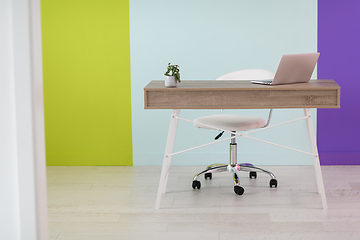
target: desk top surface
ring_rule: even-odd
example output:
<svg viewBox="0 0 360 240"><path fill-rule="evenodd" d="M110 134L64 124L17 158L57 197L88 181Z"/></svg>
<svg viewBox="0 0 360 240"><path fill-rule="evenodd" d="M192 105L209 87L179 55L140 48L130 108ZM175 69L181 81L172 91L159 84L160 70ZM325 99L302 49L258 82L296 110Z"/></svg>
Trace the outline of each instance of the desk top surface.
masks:
<svg viewBox="0 0 360 240"><path fill-rule="evenodd" d="M144 89L144 109L246 109L269 108L340 108L340 86L333 80L312 80L307 83L300 83L270 86L268 85L254 84L247 80L184 80L175 87L171 88L165 87L164 81L156 80L150 82Z"/></svg>
<svg viewBox="0 0 360 240"><path fill-rule="evenodd" d="M149 83L143 90L175 91L185 91L194 90L198 91L217 90L236 90L240 89L249 90L282 90L280 89L288 90L315 89L340 89L339 85L333 80L328 79L324 80L311 80L306 83L299 83L280 85L270 85L254 84L250 82L250 80L191 80L184 80L176 85L178 86L169 88L165 86L164 81L158 80L154 80Z"/></svg>

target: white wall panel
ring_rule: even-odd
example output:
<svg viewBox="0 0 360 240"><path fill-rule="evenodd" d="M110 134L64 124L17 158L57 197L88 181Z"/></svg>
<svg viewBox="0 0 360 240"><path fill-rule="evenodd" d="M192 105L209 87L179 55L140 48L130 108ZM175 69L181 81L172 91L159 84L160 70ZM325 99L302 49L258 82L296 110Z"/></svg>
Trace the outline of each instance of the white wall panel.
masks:
<svg viewBox="0 0 360 240"><path fill-rule="evenodd" d="M0 2L0 114L0 190L1 194L0 203L0 239L19 240L43 240L48 239L47 222L47 206L46 181L43 106L42 70L40 4L38 0L5 0Z"/></svg>

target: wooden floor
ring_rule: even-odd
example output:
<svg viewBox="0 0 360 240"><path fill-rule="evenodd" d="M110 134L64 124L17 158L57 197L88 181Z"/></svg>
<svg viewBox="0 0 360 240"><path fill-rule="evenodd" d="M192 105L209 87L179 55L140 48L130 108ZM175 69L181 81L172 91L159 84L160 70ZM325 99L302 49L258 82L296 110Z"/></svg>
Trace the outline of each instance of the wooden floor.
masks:
<svg viewBox="0 0 360 240"><path fill-rule="evenodd" d="M200 179L202 186L201 190L193 190L191 186L193 175L204 168L200 167L171 167L167 191L162 200L160 210L154 209L160 171L160 167L47 167L48 185L49 240L132 240L136 239L157 240L196 240L259 239L294 240L298 239L313 240L330 240L335 239L360 240L360 166L322 166L329 210L322 210L320 197L316 192L316 183L312 166L271 166L266 168L277 176L279 188L271 190L268 186L270 178L266 175L258 174L257 180L249 179L247 173L243 172L240 176L241 184L246 190L243 196L234 195L231 173L215 173L212 180Z"/></svg>

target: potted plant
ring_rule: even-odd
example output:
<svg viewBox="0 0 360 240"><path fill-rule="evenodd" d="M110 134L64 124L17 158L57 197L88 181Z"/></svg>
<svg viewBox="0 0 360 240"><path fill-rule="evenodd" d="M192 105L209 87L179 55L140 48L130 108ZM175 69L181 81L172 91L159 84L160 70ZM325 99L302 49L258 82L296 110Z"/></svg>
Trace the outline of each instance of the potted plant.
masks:
<svg viewBox="0 0 360 240"><path fill-rule="evenodd" d="M167 71L164 73L165 77L165 86L168 87L176 87L178 81L180 84L180 79L179 66L177 65L171 65L171 63L168 63Z"/></svg>

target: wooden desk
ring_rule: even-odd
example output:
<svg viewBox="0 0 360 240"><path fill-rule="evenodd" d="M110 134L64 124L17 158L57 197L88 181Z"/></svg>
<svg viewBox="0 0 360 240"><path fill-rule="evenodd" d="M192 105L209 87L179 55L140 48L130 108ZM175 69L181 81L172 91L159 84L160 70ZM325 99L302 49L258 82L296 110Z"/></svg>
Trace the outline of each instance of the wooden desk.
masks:
<svg viewBox="0 0 360 240"><path fill-rule="evenodd" d="M158 192L155 207L157 210L160 206L161 196L165 193L171 160L172 155L177 154L173 152L178 120L193 121L179 118L180 109L265 109L288 108L304 108L304 117L296 120L304 119L306 122L310 145L312 153L308 153L294 149L288 149L305 153L311 155L313 160L318 190L321 196L323 209L327 209L327 203L318 153L314 128L310 108L340 108L340 88L336 82L332 80L312 80L307 83L303 83L273 86L253 84L249 81L239 80L224 81L206 80L190 80L188 81L183 81L175 88L166 88L163 81L151 81L144 89L144 109L173 109L170 120L170 124ZM246 132L238 136L239 137L246 137Z"/></svg>
<svg viewBox="0 0 360 240"><path fill-rule="evenodd" d="M193 81L183 81L175 88L166 88L163 81L152 81L144 88L145 98L145 109L249 109L290 108L340 108L340 87L332 80L312 80L308 83L304 83L272 86L249 83L251 81L234 81L195 80Z"/></svg>

